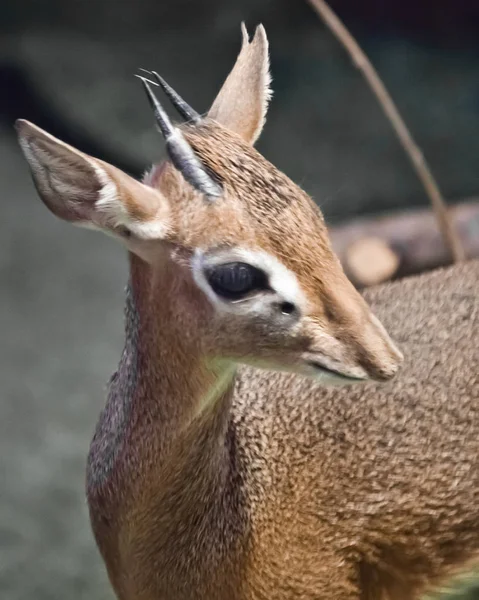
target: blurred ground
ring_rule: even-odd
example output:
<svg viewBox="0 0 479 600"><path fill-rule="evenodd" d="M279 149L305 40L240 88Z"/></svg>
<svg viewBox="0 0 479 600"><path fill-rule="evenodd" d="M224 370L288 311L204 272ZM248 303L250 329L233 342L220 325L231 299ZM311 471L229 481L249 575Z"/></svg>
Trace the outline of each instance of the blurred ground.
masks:
<svg viewBox="0 0 479 600"><path fill-rule="evenodd" d="M98 0L93 20L90 3L48 1L34 20L26 0L10 0L3 5L0 45L0 479L0 597L10 600L108 599L111 595L90 532L83 489L85 457L98 413L103 405L105 384L119 357L122 344L122 304L127 265L121 249L110 240L92 232L76 229L55 220L39 202L12 133L13 117L30 117L67 141L138 174L162 152L145 99L131 75L140 66L157 68L200 110L206 110L240 47L239 22L245 17L250 27L263 20L270 32L275 93L270 118L259 149L314 195L330 220L340 220L356 214L424 203L424 196L385 121L359 76L337 45L305 7L284 15L272 1L228 3L212 0L203 11L178 1L177 14L161 13L166 3L139 2L114 5ZM460 198L479 192L479 80L477 43L457 32L450 38L412 36L390 28L386 36L377 21L353 23L403 111L448 196Z"/></svg>
<svg viewBox="0 0 479 600"><path fill-rule="evenodd" d="M98 413L103 404L105 381L115 366L122 344L122 286L126 281L125 263L120 249L107 238L69 227L52 218L36 198L19 152L4 129L0 128L1 233L0 238L0 308L1 330L0 357L0 598L7 600L45 600L70 598L92 600L109 599L109 590L90 532L84 495L85 457Z"/></svg>

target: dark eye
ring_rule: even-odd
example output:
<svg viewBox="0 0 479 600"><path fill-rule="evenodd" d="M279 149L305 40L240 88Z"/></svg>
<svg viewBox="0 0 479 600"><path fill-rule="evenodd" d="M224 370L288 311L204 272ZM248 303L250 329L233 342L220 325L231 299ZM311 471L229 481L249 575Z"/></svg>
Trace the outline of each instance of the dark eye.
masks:
<svg viewBox="0 0 479 600"><path fill-rule="evenodd" d="M280 305L280 309L282 313L286 315L290 315L294 313L296 309L295 305L293 303L285 301Z"/></svg>
<svg viewBox="0 0 479 600"><path fill-rule="evenodd" d="M234 262L219 265L209 268L206 274L207 280L214 291L218 295L231 300L238 299L256 290L268 288L267 277L263 271L246 263Z"/></svg>

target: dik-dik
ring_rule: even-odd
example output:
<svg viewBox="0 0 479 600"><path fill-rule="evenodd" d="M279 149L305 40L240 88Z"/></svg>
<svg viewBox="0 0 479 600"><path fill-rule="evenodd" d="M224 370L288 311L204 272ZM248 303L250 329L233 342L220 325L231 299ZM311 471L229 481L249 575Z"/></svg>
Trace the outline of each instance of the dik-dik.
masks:
<svg viewBox="0 0 479 600"><path fill-rule="evenodd" d="M171 600L412 599L473 559L479 547L479 402L478 347L479 331L479 264L473 263L379 288L366 295L404 353L405 361L383 326L345 276L331 248L323 218L312 200L252 147L263 127L270 93L266 34L260 26L251 42L243 29L243 45L237 62L206 117L198 115L155 72L142 79L170 158L152 169L141 184L109 164L86 155L22 120L17 125L21 144L42 200L57 217L108 232L129 250L130 274L126 303L126 343L88 455L87 491L93 530L116 594L120 600ZM187 122L173 126L153 91L154 83L161 87Z"/></svg>

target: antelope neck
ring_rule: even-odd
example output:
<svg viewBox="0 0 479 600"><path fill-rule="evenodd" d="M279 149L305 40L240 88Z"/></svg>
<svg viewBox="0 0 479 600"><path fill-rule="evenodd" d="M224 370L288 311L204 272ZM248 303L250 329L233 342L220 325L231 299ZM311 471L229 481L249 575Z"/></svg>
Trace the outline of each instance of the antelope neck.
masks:
<svg viewBox="0 0 479 600"><path fill-rule="evenodd" d="M166 273L156 280L150 267L132 254L130 258L130 280L127 291L125 318L125 345L118 368L110 381L107 404L100 418L90 450L88 474L88 486L91 491L113 480L124 479L125 475L134 476L138 469L147 470L159 467L176 447L194 435L195 428L199 427L203 438L208 427L217 430L211 432L217 441L217 435L226 435L227 418L234 378L234 368L231 363L210 360L201 353L201 344L194 331L176 318L175 305L178 301L170 291Z"/></svg>

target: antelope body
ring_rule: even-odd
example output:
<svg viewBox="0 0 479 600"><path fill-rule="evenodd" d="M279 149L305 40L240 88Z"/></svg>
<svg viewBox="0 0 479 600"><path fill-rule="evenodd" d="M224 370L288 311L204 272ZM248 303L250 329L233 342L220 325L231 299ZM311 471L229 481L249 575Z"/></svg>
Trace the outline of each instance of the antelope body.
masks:
<svg viewBox="0 0 479 600"><path fill-rule="evenodd" d="M366 298L404 352L405 362L396 378L402 356L378 320L346 278L331 249L323 219L307 195L251 147L263 127L269 93L267 41L261 26L251 43L243 29L243 47L236 63L206 118L199 117L157 75L157 80L189 122L181 127L172 126L148 83L144 82L172 159L137 182L108 164L81 153L25 121L18 124L20 140L43 202L60 218L106 231L121 240L129 249L130 271L126 309L126 343L118 369L111 379L108 399L92 442L88 464L87 489L93 531L119 600L208 599L412 599L474 558L479 547L479 389L477 340L479 336L479 264L474 262L367 291ZM325 388L324 381L356 385Z"/></svg>

